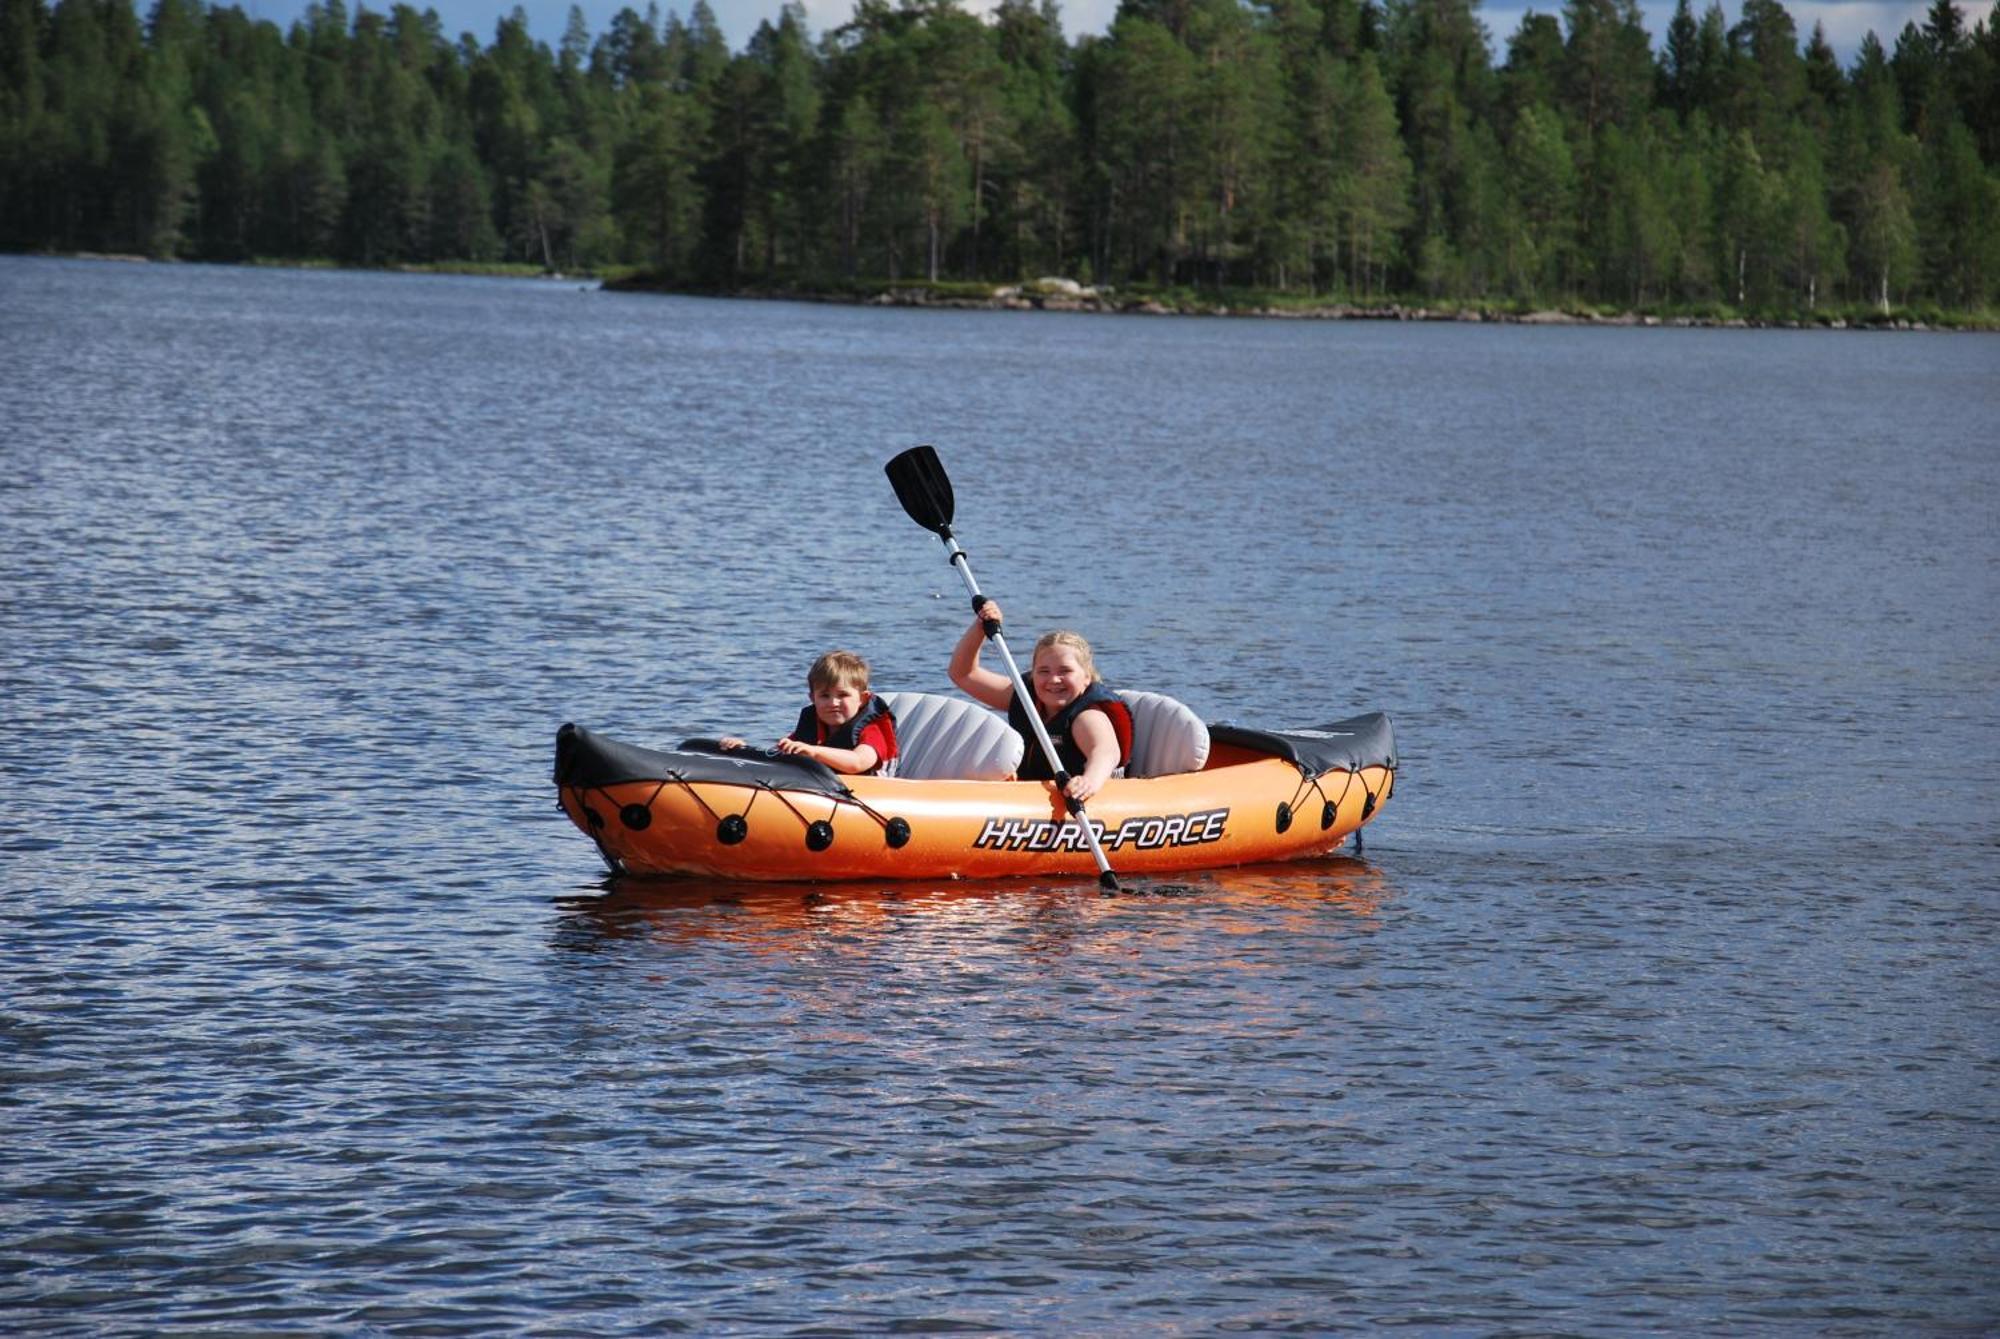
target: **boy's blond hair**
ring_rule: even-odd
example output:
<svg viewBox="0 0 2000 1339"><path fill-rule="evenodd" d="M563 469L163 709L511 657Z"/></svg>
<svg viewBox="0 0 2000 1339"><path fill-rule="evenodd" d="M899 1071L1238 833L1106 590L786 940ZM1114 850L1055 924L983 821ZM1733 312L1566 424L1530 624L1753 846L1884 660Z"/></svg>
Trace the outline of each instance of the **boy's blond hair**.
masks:
<svg viewBox="0 0 2000 1339"><path fill-rule="evenodd" d="M870 667L862 657L850 651L836 650L824 654L815 661L808 673L808 686L813 692L828 687L851 687L866 692L870 686Z"/></svg>
<svg viewBox="0 0 2000 1339"><path fill-rule="evenodd" d="M1092 649L1088 641L1076 632L1068 630L1057 630L1045 634L1035 642L1030 664L1046 649L1059 646L1073 650L1090 683L1101 682L1101 676L1095 667Z"/></svg>

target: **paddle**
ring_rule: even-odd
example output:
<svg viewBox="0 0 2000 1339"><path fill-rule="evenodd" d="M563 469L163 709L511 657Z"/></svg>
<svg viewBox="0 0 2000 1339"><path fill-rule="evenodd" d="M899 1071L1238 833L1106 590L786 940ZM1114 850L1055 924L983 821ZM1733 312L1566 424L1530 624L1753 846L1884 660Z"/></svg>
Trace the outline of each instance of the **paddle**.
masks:
<svg viewBox="0 0 2000 1339"><path fill-rule="evenodd" d="M1082 803L1063 793L1071 778L1061 762L1002 634L1000 623L980 613L986 601L971 572L967 556L954 539L950 527L955 506L951 484L932 446L924 445L904 451L888 462L884 469L904 510L920 525L938 535L945 544L950 562L957 568L971 598L973 612L981 617L987 639L998 648L1015 692L1054 775L1057 788L1086 839L1099 870L1100 885L1114 891L1119 885Z"/></svg>

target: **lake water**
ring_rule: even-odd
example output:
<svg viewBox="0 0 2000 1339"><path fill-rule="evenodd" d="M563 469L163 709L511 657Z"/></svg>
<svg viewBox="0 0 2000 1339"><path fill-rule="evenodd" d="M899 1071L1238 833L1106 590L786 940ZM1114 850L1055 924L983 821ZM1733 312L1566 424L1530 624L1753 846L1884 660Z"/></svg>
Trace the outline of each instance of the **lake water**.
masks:
<svg viewBox="0 0 2000 1339"><path fill-rule="evenodd" d="M612 295L565 283L0 259L0 861L8 896L0 912L0 1305L11 1333L984 1332L1138 1334L1402 1327L1426 1333L1958 1333L2000 1329L1995 953L2000 936L2000 337L1202 320L911 311ZM596 852L554 809L549 749L566 719L646 744L725 730L774 739L796 715L810 658L839 644L870 656L878 686L941 691L964 597L938 543L901 514L880 466L914 443L935 442L956 484L959 537L1015 629L1081 628L1115 683L1176 694L1209 718L1286 728L1379 708L1396 719L1404 770L1360 857L1152 882L748 889L694 884L606 887Z"/></svg>

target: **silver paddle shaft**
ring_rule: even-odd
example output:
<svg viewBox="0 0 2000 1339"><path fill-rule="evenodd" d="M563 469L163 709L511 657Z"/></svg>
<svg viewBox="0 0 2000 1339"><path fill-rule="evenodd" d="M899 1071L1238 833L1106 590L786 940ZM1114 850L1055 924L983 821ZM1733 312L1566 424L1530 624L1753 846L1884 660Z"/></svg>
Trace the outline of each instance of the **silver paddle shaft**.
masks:
<svg viewBox="0 0 2000 1339"><path fill-rule="evenodd" d="M1111 871L1094 826L1086 816L1083 803L1068 796L1063 789L1070 778L1048 733L1004 637L996 627L988 630L987 639L998 648L1014 690L1054 776L1058 790L1083 832L1101 874L1110 878ZM967 555L949 534L943 536L950 562L960 574L971 598L976 616L984 598L971 571Z"/></svg>

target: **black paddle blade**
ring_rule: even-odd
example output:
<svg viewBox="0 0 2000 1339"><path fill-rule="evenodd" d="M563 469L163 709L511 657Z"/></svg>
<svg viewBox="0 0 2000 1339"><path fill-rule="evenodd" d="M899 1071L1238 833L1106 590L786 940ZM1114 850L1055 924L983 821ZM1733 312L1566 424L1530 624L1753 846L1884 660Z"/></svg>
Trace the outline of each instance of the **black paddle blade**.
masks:
<svg viewBox="0 0 2000 1339"><path fill-rule="evenodd" d="M903 508L919 525L948 538L954 503L951 484L933 448L927 444L903 451L886 464L885 471Z"/></svg>

